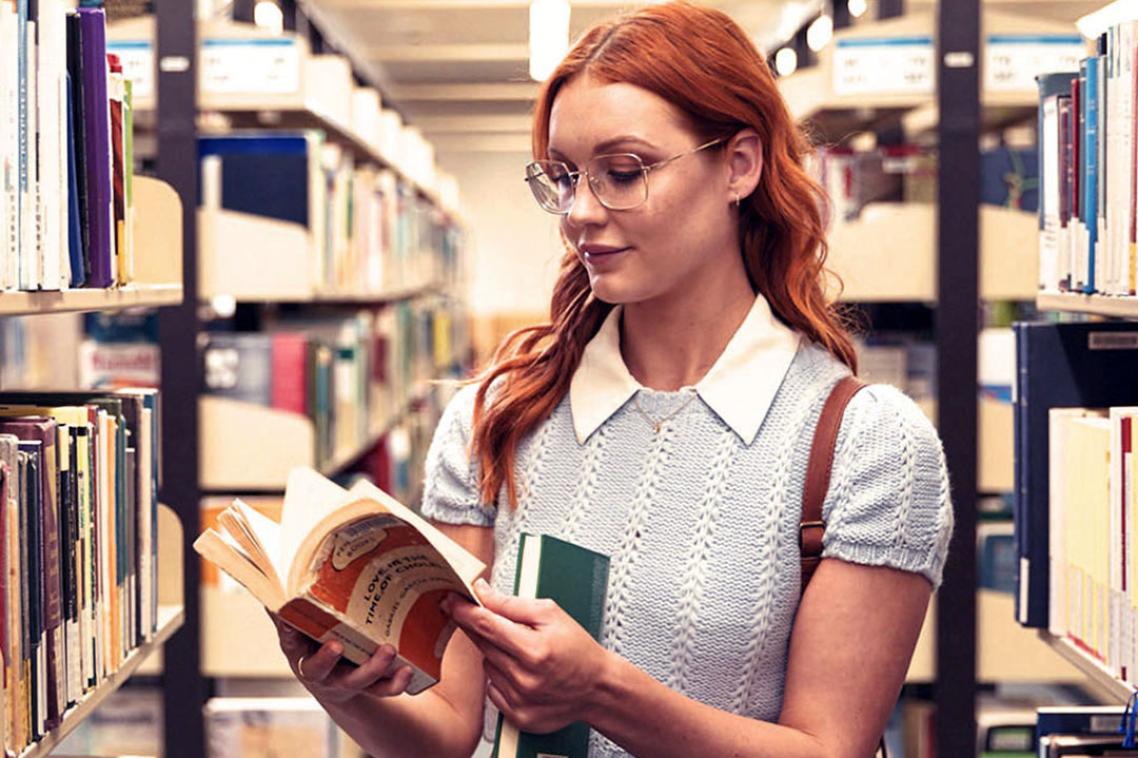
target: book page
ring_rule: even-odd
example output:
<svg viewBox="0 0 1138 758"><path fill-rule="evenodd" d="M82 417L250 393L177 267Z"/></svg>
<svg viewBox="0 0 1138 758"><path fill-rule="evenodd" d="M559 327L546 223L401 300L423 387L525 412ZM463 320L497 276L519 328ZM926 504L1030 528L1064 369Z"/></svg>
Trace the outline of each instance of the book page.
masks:
<svg viewBox="0 0 1138 758"><path fill-rule="evenodd" d="M473 583L486 569L485 564L479 559L412 510L399 502L385 492L369 482L360 481L351 488L350 493L375 499L386 506L388 510L410 524L431 543L453 568L465 585L470 597L477 598L473 590Z"/></svg>
<svg viewBox="0 0 1138 758"><path fill-rule="evenodd" d="M319 522L342 506L353 500L345 490L310 468L300 467L292 470L289 474L282 513L279 544L274 562L274 566L290 566L301 545L308 537ZM282 587L286 586L291 569L280 572Z"/></svg>
<svg viewBox="0 0 1138 758"><path fill-rule="evenodd" d="M231 532L234 532L229 519L233 514L249 545L244 544L242 534L233 534L253 561L258 564L267 575L283 589L285 572L289 569L287 564L279 565L281 525L237 498L219 517L219 523Z"/></svg>

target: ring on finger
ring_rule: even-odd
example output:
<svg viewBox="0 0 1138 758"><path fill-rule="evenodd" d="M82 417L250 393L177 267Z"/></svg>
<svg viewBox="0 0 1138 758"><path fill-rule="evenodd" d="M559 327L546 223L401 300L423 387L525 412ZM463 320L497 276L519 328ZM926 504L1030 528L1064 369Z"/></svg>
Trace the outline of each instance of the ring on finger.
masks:
<svg viewBox="0 0 1138 758"><path fill-rule="evenodd" d="M298 678L303 679L307 679L307 677L304 673L303 668L303 663L306 656L302 655L297 662L296 669Z"/></svg>

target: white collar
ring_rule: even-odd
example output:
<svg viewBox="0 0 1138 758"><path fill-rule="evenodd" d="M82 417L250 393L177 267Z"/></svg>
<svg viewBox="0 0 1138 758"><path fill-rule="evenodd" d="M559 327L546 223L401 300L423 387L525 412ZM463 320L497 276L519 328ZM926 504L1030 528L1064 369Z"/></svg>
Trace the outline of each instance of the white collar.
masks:
<svg viewBox="0 0 1138 758"><path fill-rule="evenodd" d="M753 441L798 349L800 336L774 316L765 297L758 294L748 314L710 370L695 386L698 395L748 446ZM570 385L570 404L577 440L581 444L631 398L642 387L628 370L621 355L619 330L621 307L612 309L596 335L586 347Z"/></svg>

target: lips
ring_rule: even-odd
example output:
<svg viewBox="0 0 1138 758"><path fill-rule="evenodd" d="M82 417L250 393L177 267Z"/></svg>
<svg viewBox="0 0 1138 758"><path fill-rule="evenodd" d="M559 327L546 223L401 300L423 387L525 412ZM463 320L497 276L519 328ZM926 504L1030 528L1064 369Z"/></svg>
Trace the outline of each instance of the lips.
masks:
<svg viewBox="0 0 1138 758"><path fill-rule="evenodd" d="M623 252L629 249L628 247L621 247L593 244L580 245L579 250L588 258L595 259L613 255Z"/></svg>

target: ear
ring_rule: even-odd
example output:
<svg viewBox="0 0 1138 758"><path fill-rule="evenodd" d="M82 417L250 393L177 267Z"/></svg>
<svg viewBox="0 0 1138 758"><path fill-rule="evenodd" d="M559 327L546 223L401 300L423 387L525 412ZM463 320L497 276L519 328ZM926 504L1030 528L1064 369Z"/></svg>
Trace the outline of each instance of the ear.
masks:
<svg viewBox="0 0 1138 758"><path fill-rule="evenodd" d="M757 187L761 177L763 168L763 145L755 129L746 128L738 132L728 141L724 151L727 158L728 174L727 201L733 204L736 198L745 198L751 195Z"/></svg>

